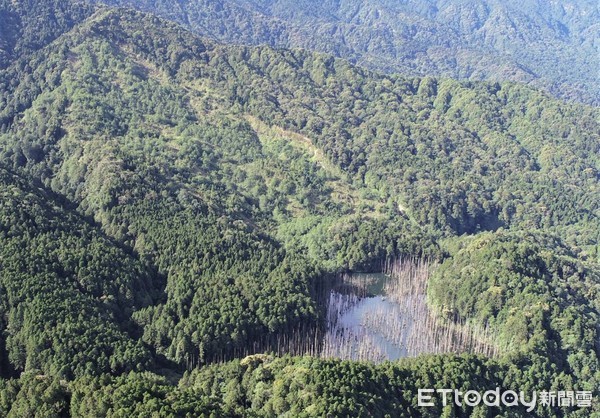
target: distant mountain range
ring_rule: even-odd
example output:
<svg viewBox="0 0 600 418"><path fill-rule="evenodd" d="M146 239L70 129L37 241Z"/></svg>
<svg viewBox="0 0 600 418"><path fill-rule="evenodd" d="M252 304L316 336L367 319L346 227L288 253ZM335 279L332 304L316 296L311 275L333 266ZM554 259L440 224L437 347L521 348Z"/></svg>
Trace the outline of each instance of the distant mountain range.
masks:
<svg viewBox="0 0 600 418"><path fill-rule="evenodd" d="M176 2L160 0L99 0L105 4L126 6L148 11L177 22L199 34L229 43L262 44L283 48L303 48L329 53L372 69L418 76L432 75L462 79L525 82L550 92L558 97L596 104L600 104L600 61L598 40L600 36L600 11L596 0L551 1L531 0L453 0L399 1L381 0L359 1L278 0L268 1L233 0L181 0Z"/></svg>

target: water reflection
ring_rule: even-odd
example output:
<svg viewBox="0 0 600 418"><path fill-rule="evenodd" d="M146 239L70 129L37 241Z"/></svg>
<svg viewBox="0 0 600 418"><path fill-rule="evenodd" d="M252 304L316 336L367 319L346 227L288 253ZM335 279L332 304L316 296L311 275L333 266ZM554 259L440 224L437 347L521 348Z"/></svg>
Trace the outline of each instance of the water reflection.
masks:
<svg viewBox="0 0 600 418"><path fill-rule="evenodd" d="M330 291L327 312L327 326L320 353L321 357L331 357L354 360L366 360L378 362L427 353L470 352L493 356L498 355L498 348L493 343L493 333L487 326L482 327L452 318L443 318L432 313L427 305L426 290L431 265L426 260L396 260L387 267L389 274L370 274L356 273L343 275Z"/></svg>
<svg viewBox="0 0 600 418"><path fill-rule="evenodd" d="M399 315L400 305L389 299L384 286L389 277L383 274L373 274L356 273L346 276L331 290L328 311L328 330L325 336L323 351L323 355L327 357L337 357L346 359L379 361L386 360L394 360L408 355L406 341L395 341L380 328L374 320L382 315Z"/></svg>

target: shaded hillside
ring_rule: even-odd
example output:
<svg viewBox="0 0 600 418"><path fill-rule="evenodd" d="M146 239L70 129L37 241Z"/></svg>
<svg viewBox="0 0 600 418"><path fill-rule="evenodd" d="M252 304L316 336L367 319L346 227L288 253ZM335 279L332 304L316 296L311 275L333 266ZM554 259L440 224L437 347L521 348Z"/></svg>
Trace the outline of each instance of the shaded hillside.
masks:
<svg viewBox="0 0 600 418"><path fill-rule="evenodd" d="M2 168L0 174L2 189L0 196L0 258L3 262L0 277L0 305L2 312L0 319L0 373L5 377L19 374L24 371L39 371L71 378L88 374L142 370L153 363L152 353L138 340L139 332L131 320L131 314L136 310L152 304L159 296L160 283L151 269L141 263L125 249L105 236L99 229L63 206L51 193L31 185Z"/></svg>
<svg viewBox="0 0 600 418"><path fill-rule="evenodd" d="M38 1L32 0L24 1L1 0L0 5L0 68L4 68L17 59L22 56L40 49L90 16L96 8L89 3L54 0L50 1Z"/></svg>

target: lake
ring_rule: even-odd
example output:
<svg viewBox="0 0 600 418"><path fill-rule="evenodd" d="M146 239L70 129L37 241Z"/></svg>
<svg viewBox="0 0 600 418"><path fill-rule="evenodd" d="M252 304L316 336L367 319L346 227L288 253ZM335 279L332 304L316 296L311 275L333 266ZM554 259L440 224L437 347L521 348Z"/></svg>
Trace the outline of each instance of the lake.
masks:
<svg viewBox="0 0 600 418"><path fill-rule="evenodd" d="M430 264L417 260L395 262L390 270L390 274L376 273L353 273L341 275L331 288L327 307L326 328L320 352L321 357L379 362L414 356L425 353L472 352L493 356L497 355L497 348L491 343L492 337L489 329L448 318L443 318L431 312L427 304L426 291L430 270Z"/></svg>
<svg viewBox="0 0 600 418"><path fill-rule="evenodd" d="M334 357L357 360L369 360L373 361L394 360L409 355L407 344L411 328L415 319L406 314L402 306L390 297L386 290L386 284L391 278L382 273L354 273L346 275L331 289L328 310L328 327L324 339L323 356L328 357ZM389 328L385 330L390 318L404 314L404 318L398 318L405 330L401 335L392 335Z"/></svg>

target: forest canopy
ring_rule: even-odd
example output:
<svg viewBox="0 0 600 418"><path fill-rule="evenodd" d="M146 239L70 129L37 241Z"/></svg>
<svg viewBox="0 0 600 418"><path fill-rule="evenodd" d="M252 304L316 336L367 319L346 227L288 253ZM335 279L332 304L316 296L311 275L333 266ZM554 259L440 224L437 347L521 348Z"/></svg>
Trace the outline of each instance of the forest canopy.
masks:
<svg viewBox="0 0 600 418"><path fill-rule="evenodd" d="M181 26L149 14L76 2L0 2L0 57L0 415L5 416L327 416L530 416L517 410L417 408L415 392L421 386L442 382L453 387L594 390L599 385L600 187L600 113L597 107L561 101L529 86L511 82L480 82L376 73L325 54L296 49L228 45L194 35ZM407 256L439 262L430 280L427 298L437 314L475 326L491 326L503 355L494 359L468 354L436 355L379 364L255 353L290 333L319 325L324 318L317 295L336 272L378 270L384 261ZM590 410L550 410L539 407L532 416L585 416Z"/></svg>

